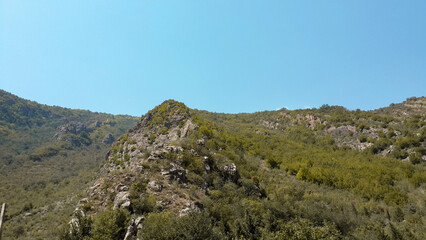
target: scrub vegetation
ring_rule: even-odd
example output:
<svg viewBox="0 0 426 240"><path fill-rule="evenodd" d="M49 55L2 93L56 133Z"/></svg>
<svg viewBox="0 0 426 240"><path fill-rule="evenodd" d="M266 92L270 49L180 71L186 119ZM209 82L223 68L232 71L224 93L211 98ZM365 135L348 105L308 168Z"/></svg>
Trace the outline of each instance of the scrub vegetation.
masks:
<svg viewBox="0 0 426 240"><path fill-rule="evenodd" d="M86 135L77 134L79 146L70 141L52 139L56 129L64 124L51 125L54 121L39 125L28 120L22 120L22 125L17 126L3 119L1 126L9 132L1 138L2 153L7 151L9 158L2 156L0 199L10 204L5 234L7 239L123 239L130 223L138 217L143 217L142 228L137 234L138 239L426 239L425 223L426 219L425 190L426 185L425 156L425 117L423 105L424 99L410 99L405 105L395 105L374 111L350 111L342 107L325 105L318 109L290 111L286 109L248 114L221 114L189 109L181 103L169 101L153 109L136 124L133 118L126 116L107 116L94 114L102 124ZM162 145L162 139L172 136L178 127L178 140L173 142L174 147L182 150L168 152L154 160L150 160L154 153L144 146ZM186 214L162 204L167 193L196 204L192 211ZM116 169L101 172L106 179L99 188L103 195L88 196L82 191L93 184L94 170L104 163L103 169ZM126 209L113 207L117 192L111 190L129 181L129 205ZM178 165L186 171L185 181L172 180L163 183L164 170ZM106 161L107 146L100 143L107 132L117 136ZM68 224L72 211L78 199L87 198L74 215L77 224ZM185 137L181 137L190 119L197 127ZM167 189L153 191L153 177ZM234 164L237 169L231 177L223 170ZM14 144L28 142L28 148L18 147L13 152L11 140ZM118 138L130 125L137 125L132 130ZM106 119L117 122L114 126L106 124ZM392 108L405 114L390 114ZM51 131L46 133L41 130L43 126ZM40 134L31 135L35 128ZM102 208L97 205L102 197ZM90 122L88 117L82 122Z"/></svg>

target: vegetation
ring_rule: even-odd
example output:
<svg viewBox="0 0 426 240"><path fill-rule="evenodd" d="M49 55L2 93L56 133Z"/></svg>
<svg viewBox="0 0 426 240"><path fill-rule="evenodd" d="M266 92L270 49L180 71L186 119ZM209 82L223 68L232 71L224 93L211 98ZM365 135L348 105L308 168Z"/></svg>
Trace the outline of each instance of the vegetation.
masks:
<svg viewBox="0 0 426 240"><path fill-rule="evenodd" d="M137 119L129 116L118 116L79 110L73 110L57 107L46 106L22 99L1 90L0 92L0 203L4 202L8 203L7 214L3 234L3 239L55 239L58 235L57 229L63 222L67 222L78 200L85 191L102 161L103 161L111 145L103 143L103 138L109 133L116 137L120 136L137 123ZM61 139L52 138L60 127L73 122L77 122L86 126L85 130L78 133L67 132ZM79 233L74 233L77 239L81 239Z"/></svg>
<svg viewBox="0 0 426 240"><path fill-rule="evenodd" d="M106 150L100 142L107 131L112 133L113 125L104 125L86 133L92 143L76 145L69 141L42 140L17 154L11 153L10 168L3 168L9 175L21 180L26 166L43 166L45 170L38 181L22 186L8 182L9 186L19 190L6 201L16 201L8 221L6 239L18 238L29 239L34 236L45 239L123 239L129 223L138 217L144 217L143 228L138 233L138 239L426 239L425 223L426 219L425 198L426 177L425 170L424 115L391 115L385 110L374 112L350 111L342 107L325 105L320 108L294 111L283 110L248 114L220 114L188 109L185 105L170 100L150 111L142 120L144 129L142 135L149 144L159 144L173 129L172 121L180 121L179 138L187 118L198 126L192 133L172 143L182 150L166 152L159 160L142 162L137 173L126 167L129 162L149 158L151 151L140 146L132 131L121 136L113 145L109 154L117 170L107 173L112 181L104 181L101 190L107 195L104 210L99 212L88 202L74 216L76 224L68 224L73 202L65 203L73 193L77 200L85 196L77 193L87 187L94 168L102 162ZM163 177L162 169L170 169L172 164L185 168L186 181L173 180L167 183L168 194L191 200L197 206L196 210L183 214L163 206L160 193L149 190L149 182ZM122 209L113 210L114 186L123 179L131 179L129 194L130 207L126 210ZM62 227L60 232L42 228L43 223L56 223L53 228ZM223 169L236 164L237 172L231 176ZM63 167L64 171L51 171L47 166ZM116 126L124 125L121 118L115 116ZM61 210L53 201L59 202L64 206ZM24 132L14 127L15 134ZM365 148L350 147L355 143ZM46 214L41 213L46 205L48 210ZM28 211L33 217L24 217ZM4 128L12 129L9 122ZM97 159L93 163L87 159Z"/></svg>

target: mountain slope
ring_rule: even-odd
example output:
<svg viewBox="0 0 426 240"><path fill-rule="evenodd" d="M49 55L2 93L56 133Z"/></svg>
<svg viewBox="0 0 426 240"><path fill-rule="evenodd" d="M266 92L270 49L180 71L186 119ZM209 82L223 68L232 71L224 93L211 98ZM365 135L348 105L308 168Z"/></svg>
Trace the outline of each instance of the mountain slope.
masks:
<svg viewBox="0 0 426 240"><path fill-rule="evenodd" d="M71 214L78 197L93 177L94 172L105 158L113 140L121 135L136 124L137 119L130 116L116 116L109 114L47 106L23 99L0 89L0 202L8 203L7 218L3 235L4 239L51 239L55 237L58 225Z"/></svg>
<svg viewBox="0 0 426 240"><path fill-rule="evenodd" d="M61 239L134 239L138 237L142 239L233 239L237 238L258 239L425 239L424 223L426 214L424 204L426 179L424 157L424 114L399 118L373 112L349 111L341 107L324 106L319 109L290 111L286 110L248 114L219 114L189 109L181 103L169 100L155 108L140 119L138 124L114 143L94 184L89 188L87 197L81 199L70 226L62 232ZM397 149L421 156L419 161L402 161L390 154ZM352 147L348 142L358 141L357 145L362 144L361 135L374 139L366 148ZM373 149L384 138L390 142L381 151ZM391 152L384 154L386 147L394 146ZM342 134L349 138L346 142L341 139ZM341 128L342 133L335 134L334 130ZM410 138L409 144L398 145ZM396 134L385 134L385 129Z"/></svg>

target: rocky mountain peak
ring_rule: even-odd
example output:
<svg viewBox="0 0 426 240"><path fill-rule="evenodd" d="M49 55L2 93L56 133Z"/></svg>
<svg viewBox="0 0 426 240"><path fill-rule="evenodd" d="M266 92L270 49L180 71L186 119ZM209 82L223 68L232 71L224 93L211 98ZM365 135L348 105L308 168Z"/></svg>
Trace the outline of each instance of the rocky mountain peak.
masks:
<svg viewBox="0 0 426 240"><path fill-rule="evenodd" d="M188 151L183 148L181 143L194 133L199 127L190 113L190 109L182 103L172 100L167 100L144 115L135 127L114 142L99 176L93 187L89 189L89 200L94 210L97 211L108 208L109 204L113 204L113 209L120 208L127 208L133 212L142 213L135 201L142 199L148 201L157 200L152 204L159 208L165 208L178 212L195 208L195 202L185 194L177 195L173 192L177 188L172 184L179 184L183 189L187 189L187 170L181 166L182 156Z"/></svg>
<svg viewBox="0 0 426 240"><path fill-rule="evenodd" d="M160 105L156 107L143 116L142 117L136 127L130 130L130 132L153 130L165 131L165 128L169 129L183 124L187 120L191 118L190 109L180 102L173 100L166 100Z"/></svg>

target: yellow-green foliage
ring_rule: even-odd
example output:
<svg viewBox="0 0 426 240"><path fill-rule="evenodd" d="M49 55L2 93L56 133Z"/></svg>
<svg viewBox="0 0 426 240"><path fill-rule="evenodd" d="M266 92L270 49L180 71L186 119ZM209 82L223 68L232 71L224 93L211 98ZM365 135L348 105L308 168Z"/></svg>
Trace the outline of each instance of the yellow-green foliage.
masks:
<svg viewBox="0 0 426 240"><path fill-rule="evenodd" d="M227 148L237 152L243 151L266 160L266 164L270 167L280 167L289 173L297 176L300 180L318 184L322 184L341 189L352 191L368 199L384 200L388 203L400 204L406 202L408 196L396 186L398 182L411 179L416 170L410 163L405 163L389 158L380 157L373 155L345 149L339 150L332 141L325 141L320 137L316 137L309 128L299 127L288 128L283 132L276 132L271 136L250 133L251 124L243 124L233 119L231 114L225 121L229 132L219 131L210 123L199 121L200 126L199 131L201 136L209 137L206 143L217 148L222 148L225 155ZM387 140L381 139L373 145L371 152L373 153L379 149L383 149L390 144ZM231 155L227 157L237 159Z"/></svg>
<svg viewBox="0 0 426 240"><path fill-rule="evenodd" d="M90 233L92 236L89 240L94 240L117 239L123 239L125 235L128 226L129 220L129 211L121 209L118 209L114 211L106 211L97 215L94 217L93 226Z"/></svg>
<svg viewBox="0 0 426 240"><path fill-rule="evenodd" d="M169 121L170 116L174 115L175 114L179 114L188 115L189 113L189 108L188 108L182 103L172 100L168 100L156 107L147 113L147 116L150 116L151 118L147 125L148 129L150 129L157 126L162 126L165 122ZM165 130L161 130L165 133Z"/></svg>
<svg viewBox="0 0 426 240"><path fill-rule="evenodd" d="M218 239L219 237L213 232L210 220L206 215L202 214L195 214L187 216L181 217L177 217L174 213L170 212L164 212L160 213L150 213L144 222L144 230L139 232L138 237L143 240L154 239Z"/></svg>
<svg viewBox="0 0 426 240"><path fill-rule="evenodd" d="M5 94L0 89L0 129L7 129L7 131L0 130L0 203L7 202L7 219L4 223L3 228L2 239L58 239L57 230L61 225L69 223L69 217L74 210L78 200L82 198L85 190L90 184L96 171L103 162L110 147L102 142L105 135L110 134L117 137L136 124L137 118L129 116L118 116L42 105ZM56 140L52 138L60 126L67 122L82 122L88 129L80 134L67 133L62 140ZM3 105L7 100L10 104ZM14 125L9 121L14 120ZM102 124L93 124L97 122Z"/></svg>

